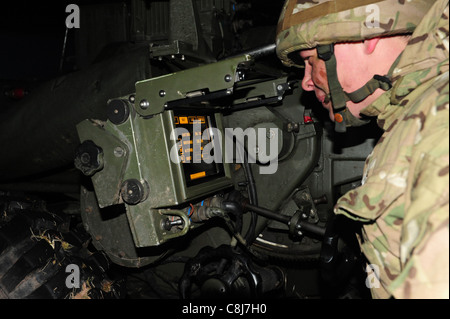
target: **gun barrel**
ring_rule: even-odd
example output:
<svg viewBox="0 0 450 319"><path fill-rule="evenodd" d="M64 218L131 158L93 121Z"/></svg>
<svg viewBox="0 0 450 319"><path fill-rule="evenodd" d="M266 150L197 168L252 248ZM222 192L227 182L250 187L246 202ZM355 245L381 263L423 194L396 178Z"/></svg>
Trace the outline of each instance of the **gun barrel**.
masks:
<svg viewBox="0 0 450 319"><path fill-rule="evenodd" d="M76 129L76 124L87 118L106 119L106 108L108 99L133 93L135 82L150 77L149 71L148 47L143 45L135 46L124 45L122 52L114 57L95 64L90 67L44 83L0 117L0 144L2 148L0 159L0 182L3 183L44 173L65 168L73 164L75 151L80 142Z"/></svg>
<svg viewBox="0 0 450 319"><path fill-rule="evenodd" d="M272 42L272 44L267 45L253 49L240 53L234 56L228 57L226 59L232 58L238 56L245 55L249 55L256 59L266 56L268 56L275 53L276 44Z"/></svg>

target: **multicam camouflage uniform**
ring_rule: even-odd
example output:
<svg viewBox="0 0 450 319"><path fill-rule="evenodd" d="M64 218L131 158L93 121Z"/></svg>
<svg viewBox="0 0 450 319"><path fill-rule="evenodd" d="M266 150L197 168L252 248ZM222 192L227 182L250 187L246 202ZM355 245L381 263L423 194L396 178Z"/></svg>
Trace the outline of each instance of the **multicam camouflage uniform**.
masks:
<svg viewBox="0 0 450 319"><path fill-rule="evenodd" d="M373 298L449 298L449 86L449 72L448 68L449 54L449 14L448 1L436 1L417 27L393 70L392 79L393 87L360 113L370 116L376 116L379 125L385 132L366 161L362 186L350 191L338 200L334 210L336 214L342 214L363 223L362 235L359 239L362 250L375 270L376 280L371 282ZM304 6L309 1L297 1ZM391 18L390 23L395 24L396 20ZM399 5L406 2L399 0ZM289 47L284 42L285 50ZM326 37L322 34L317 37Z"/></svg>
<svg viewBox="0 0 450 319"><path fill-rule="evenodd" d="M382 289L371 289L375 297L387 297L391 295L401 298L449 297L448 265L449 261L449 92L448 52L449 48L448 4L440 0L426 16L413 35L394 72L394 88L383 95L374 103L361 112L366 115L376 115L380 126L386 131L367 160L363 186L347 194L338 201L334 211L365 222L361 248L370 262L380 266L379 278Z"/></svg>

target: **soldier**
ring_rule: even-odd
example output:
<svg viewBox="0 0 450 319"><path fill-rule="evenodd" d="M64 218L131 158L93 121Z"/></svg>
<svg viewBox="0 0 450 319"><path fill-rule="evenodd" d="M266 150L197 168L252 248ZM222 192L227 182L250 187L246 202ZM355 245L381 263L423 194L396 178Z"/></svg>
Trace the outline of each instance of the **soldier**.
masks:
<svg viewBox="0 0 450 319"><path fill-rule="evenodd" d="M337 201L334 212L362 222L362 231L358 240L379 285L371 284L372 298L449 298L449 71L449 14L448 1L414 0L359 0L351 1L329 0L287 0L281 13L277 33L277 54L286 66L304 67L306 71L301 85L305 91L314 91L318 99L328 111L337 131L344 132L348 126L362 125L375 118L384 133L366 160L361 186L348 192Z"/></svg>

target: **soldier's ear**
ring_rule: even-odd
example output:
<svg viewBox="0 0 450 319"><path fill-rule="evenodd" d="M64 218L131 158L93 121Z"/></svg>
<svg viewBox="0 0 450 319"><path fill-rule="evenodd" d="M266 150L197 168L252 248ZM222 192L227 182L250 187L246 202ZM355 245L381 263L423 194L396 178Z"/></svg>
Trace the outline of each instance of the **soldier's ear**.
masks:
<svg viewBox="0 0 450 319"><path fill-rule="evenodd" d="M380 39L378 36L377 38L375 38L364 40L364 52L369 55L373 53Z"/></svg>

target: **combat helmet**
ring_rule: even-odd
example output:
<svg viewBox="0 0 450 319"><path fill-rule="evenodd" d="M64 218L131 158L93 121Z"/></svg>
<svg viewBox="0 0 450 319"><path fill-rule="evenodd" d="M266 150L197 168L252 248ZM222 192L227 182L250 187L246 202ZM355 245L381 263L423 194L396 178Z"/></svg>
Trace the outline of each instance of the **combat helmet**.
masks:
<svg viewBox="0 0 450 319"><path fill-rule="evenodd" d="M361 120L351 115L346 106L346 101L360 102L370 95L378 88L389 90L391 86L390 77L392 70L386 75L376 75L361 88L353 92L344 92L337 78L336 61L334 54L334 43L355 42L380 36L387 36L405 34L411 34L435 1L430 0L308 0L286 0L278 22L276 41L276 52L281 61L288 66L302 67L298 50L317 48L318 57L325 61L330 92L327 98L332 101L335 117L335 127L337 132L344 132L347 126L356 126L364 124L368 121Z"/></svg>

